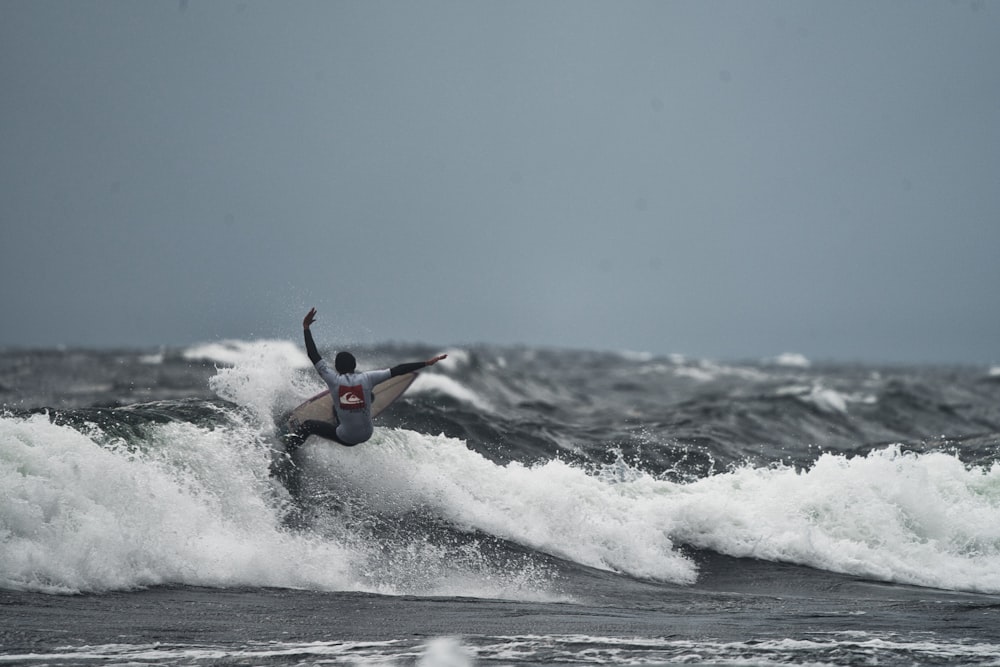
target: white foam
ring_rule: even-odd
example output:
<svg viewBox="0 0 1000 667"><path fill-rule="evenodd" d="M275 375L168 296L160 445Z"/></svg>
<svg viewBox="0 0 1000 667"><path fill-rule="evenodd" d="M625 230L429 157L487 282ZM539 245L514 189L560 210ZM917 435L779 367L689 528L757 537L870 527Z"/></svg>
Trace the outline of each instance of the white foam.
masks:
<svg viewBox="0 0 1000 667"><path fill-rule="evenodd" d="M485 411L493 410L489 403L475 392L451 377L431 372L422 372L418 376L409 390L410 394L431 393L442 394Z"/></svg>
<svg viewBox="0 0 1000 667"><path fill-rule="evenodd" d="M303 450L312 485L364 499L366 513L402 518L416 510L464 530L479 531L585 565L678 583L696 580L697 567L675 547L683 543L731 555L792 563L874 579L948 589L1000 593L1000 464L972 468L946 453L913 454L892 446L859 458L825 453L808 469L746 467L684 484L656 478L621 461L596 473L557 460L538 465L494 464L455 439L379 428L370 443L352 449L310 442ZM0 418L0 587L44 591L99 591L167 583L216 586L271 586L552 600L547 570L531 565L502 569L472 544L455 551L422 541L419 532L406 544L377 544L367 534L352 536L347 522L331 533L288 532L282 525L282 494L267 476L267 447L251 424L206 429L187 423L151 425L136 451L99 447L97 427L91 437L40 416ZM389 570L383 569L385 550L398 551Z"/></svg>
<svg viewBox="0 0 1000 667"><path fill-rule="evenodd" d="M809 470L801 471L788 467L746 468L700 480L683 487L664 487L662 482L643 478L641 495L658 495L680 526L674 538L726 554L802 564L817 568L888 581L949 589L1000 593L1000 463L987 468L965 467L956 457L942 453L918 454L902 453L898 447L889 447L859 458L825 454Z"/></svg>
<svg viewBox="0 0 1000 667"><path fill-rule="evenodd" d="M235 429L209 430L182 423L151 426L145 451L108 450L74 429L51 424L43 414L26 419L0 417L0 487L5 491L0 507L0 587L44 591L100 591L169 583L215 586L255 585L264 586L346 588L356 585L345 569L351 553L338 545L289 534L280 528L279 513L267 502L272 495L262 445Z"/></svg>
<svg viewBox="0 0 1000 667"><path fill-rule="evenodd" d="M644 351L626 350L621 350L617 353L623 360L638 363L647 363L653 360L654 356L652 353Z"/></svg>
<svg viewBox="0 0 1000 667"><path fill-rule="evenodd" d="M872 405L877 402L877 397L871 394L842 392L825 387L820 382L809 385L792 385L780 388L775 391L776 396L792 396L801 401L812 405L824 412L833 413L847 414L849 404L856 403Z"/></svg>
<svg viewBox="0 0 1000 667"><path fill-rule="evenodd" d="M139 358L140 363L148 365L161 365L164 361L165 356L163 351L159 351L161 352L144 355Z"/></svg>
<svg viewBox="0 0 1000 667"><path fill-rule="evenodd" d="M674 374L679 377L685 377L700 382L706 383L715 380L719 375L713 372L696 366L691 367L679 367L674 370Z"/></svg>
<svg viewBox="0 0 1000 667"><path fill-rule="evenodd" d="M467 448L464 442L442 436L426 436L403 430L378 430L374 439L361 448L317 447L308 451L317 468L331 475L324 485L364 495L383 514L402 514L420 506L460 527L481 531L585 565L674 582L693 582L696 567L673 548L669 535L676 529L674 517L649 505L656 499L636 497L630 488L557 460L533 467L514 462L501 467Z"/></svg>
<svg viewBox="0 0 1000 667"><path fill-rule="evenodd" d="M697 567L674 548L680 542L730 555L801 564L821 569L893 582L969 591L1000 593L1000 463L989 468L965 467L956 457L943 453L909 454L893 446L861 458L825 454L808 471L788 467L744 468L683 484L658 479L620 461L598 475L558 461L532 466L495 464L470 451L461 441L400 431L381 431L367 448L318 448L312 452L320 469L331 471L330 486L362 492L382 513L404 513L418 506L461 527L482 531L589 566L679 583L694 582Z"/></svg>
<svg viewBox="0 0 1000 667"><path fill-rule="evenodd" d="M943 641L932 633L906 633L883 631L843 631L839 632L816 632L805 638L778 637L772 638L753 637L742 641L722 641L708 638L678 639L668 635L664 637L536 634L493 638L489 644L477 642L477 657L485 662L507 664L572 664L635 665L697 664L710 665L793 665L880 664L873 656L890 656L895 664L980 664L995 665L1000 644L968 641Z"/></svg>
<svg viewBox="0 0 1000 667"><path fill-rule="evenodd" d="M247 362L254 362L262 360L280 360L294 368L310 368L312 364L300 346L286 340L276 340L263 339L254 341L236 340L227 340L197 344L184 350L183 358L194 361L207 361L223 365L236 365Z"/></svg>
<svg viewBox="0 0 1000 667"><path fill-rule="evenodd" d="M374 543L367 533L352 535L347 517L332 513L326 520L342 524L339 535L286 529L282 521L288 509L286 492L267 476L270 452L251 424L207 429L188 423L150 424L144 437L118 449L98 446L97 440L105 439L95 424L90 437L39 415L28 418L0 417L0 488L5 489L0 505L0 588L55 592L119 590L161 584L217 586L260 586L539 600L565 600L564 596L550 592L551 574L545 566L525 562L522 567L506 569L473 543L451 550L424 542L418 532L408 544ZM391 569L385 569L385 551L396 551Z"/></svg>
<svg viewBox="0 0 1000 667"><path fill-rule="evenodd" d="M0 664L92 664L139 665L252 664L329 664L376 665L414 664L418 667L470 667L475 664L475 649L454 637L432 637L425 640L391 640L283 642L274 641L227 644L192 643L110 644L76 646L68 645L40 653L6 653L0 656Z"/></svg>
<svg viewBox="0 0 1000 667"><path fill-rule="evenodd" d="M273 430L272 416L275 411L282 412L291 409L309 397L323 390L325 386L309 363L306 371L294 356L282 353L272 354L273 348L265 345L253 348L255 354L244 356L232 365L219 368L216 375L209 379L209 386L218 396L250 410L261 431Z"/></svg>
<svg viewBox="0 0 1000 667"><path fill-rule="evenodd" d="M811 362L806 356L799 353L791 352L785 352L775 357L765 360L765 362L780 366L805 369L811 367Z"/></svg>
<svg viewBox="0 0 1000 667"><path fill-rule="evenodd" d="M767 374L757 369L721 364L706 360L701 360L695 365L682 365L672 368L673 373L679 377L686 377L701 382L708 382L727 377L733 377L752 382L762 381L770 378Z"/></svg>

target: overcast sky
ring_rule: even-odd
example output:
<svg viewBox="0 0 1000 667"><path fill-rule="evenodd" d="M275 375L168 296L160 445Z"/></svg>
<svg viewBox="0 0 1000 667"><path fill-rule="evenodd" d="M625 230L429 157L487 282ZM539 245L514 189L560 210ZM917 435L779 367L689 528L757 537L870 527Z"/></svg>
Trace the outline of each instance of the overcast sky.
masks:
<svg viewBox="0 0 1000 667"><path fill-rule="evenodd" d="M0 345L181 345L232 338L299 338L304 311L316 305L321 348L389 340L447 345L481 342L683 354L695 357L757 359L792 351L816 360L1000 362L1000 1L629 1L352 2L0 0Z"/></svg>

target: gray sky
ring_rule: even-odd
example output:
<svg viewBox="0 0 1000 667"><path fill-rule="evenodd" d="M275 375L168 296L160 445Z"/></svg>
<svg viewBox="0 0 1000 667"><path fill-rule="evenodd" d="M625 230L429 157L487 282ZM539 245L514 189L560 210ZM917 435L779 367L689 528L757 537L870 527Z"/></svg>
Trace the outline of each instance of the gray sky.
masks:
<svg viewBox="0 0 1000 667"><path fill-rule="evenodd" d="M1000 1L629 1L351 2L0 0L0 345L175 345L229 338L299 337L302 314L315 304L320 347L394 340L445 345L480 342L632 350L722 358L762 358L793 350L814 359L998 363L1000 354Z"/></svg>

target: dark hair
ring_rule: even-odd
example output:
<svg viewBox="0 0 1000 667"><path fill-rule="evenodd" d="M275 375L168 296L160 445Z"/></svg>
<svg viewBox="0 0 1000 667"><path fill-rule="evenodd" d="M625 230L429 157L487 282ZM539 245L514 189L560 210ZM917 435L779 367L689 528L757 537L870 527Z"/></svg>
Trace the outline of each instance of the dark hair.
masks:
<svg viewBox="0 0 1000 667"><path fill-rule="evenodd" d="M338 373L342 374L354 372L356 368L356 359L350 352L338 352L335 358L335 368Z"/></svg>

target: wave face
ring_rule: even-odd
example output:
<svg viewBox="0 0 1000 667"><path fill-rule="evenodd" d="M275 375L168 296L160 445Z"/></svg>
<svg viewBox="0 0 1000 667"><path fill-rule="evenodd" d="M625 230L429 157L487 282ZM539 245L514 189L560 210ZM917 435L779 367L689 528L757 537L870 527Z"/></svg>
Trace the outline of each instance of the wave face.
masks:
<svg viewBox="0 0 1000 667"><path fill-rule="evenodd" d="M617 576L672 587L700 587L705 558L725 557L804 566L818 579L833 574L958 591L1000 594L1000 378L989 368L885 367L814 364L794 353L755 363L731 364L629 353L478 347L448 350L448 360L427 371L381 419L372 441L351 449L312 439L301 449L302 487L297 499L268 474L281 414L323 388L299 348L287 341L229 341L180 350L138 351L46 350L0 352L0 589L49 592L112 591L167 584L224 587L274 587L545 601L570 600L594 580ZM356 350L360 366L371 368L424 358L440 350L419 346L386 345Z"/></svg>

